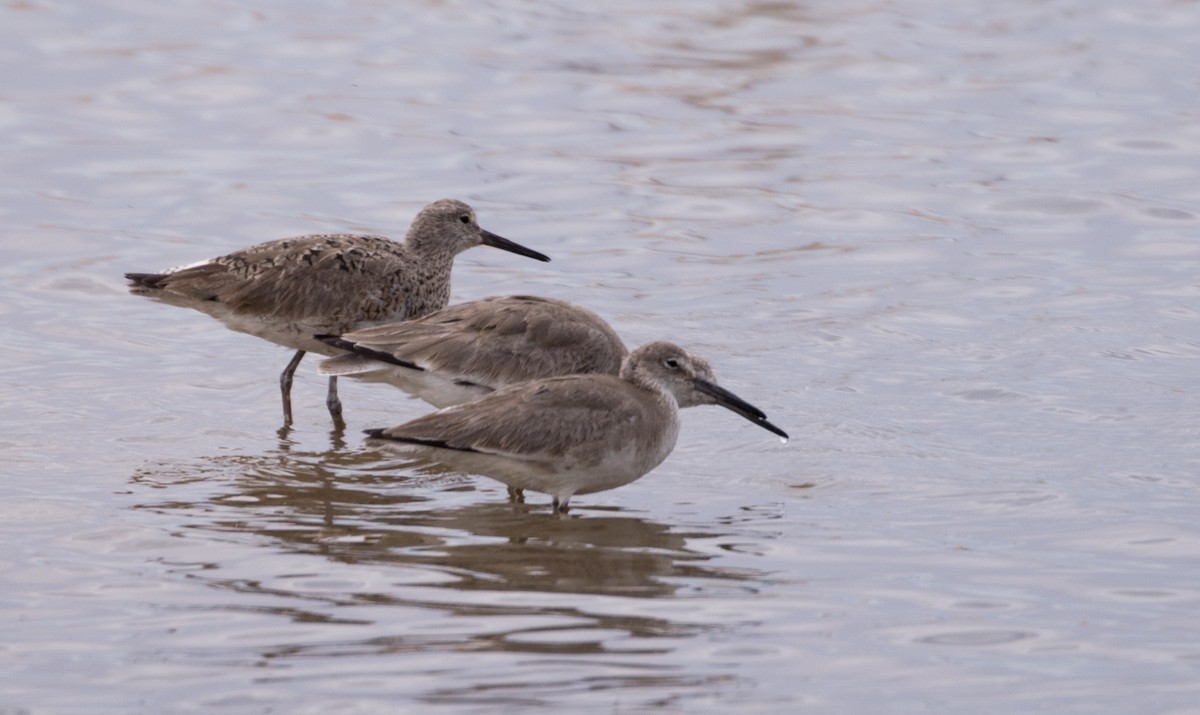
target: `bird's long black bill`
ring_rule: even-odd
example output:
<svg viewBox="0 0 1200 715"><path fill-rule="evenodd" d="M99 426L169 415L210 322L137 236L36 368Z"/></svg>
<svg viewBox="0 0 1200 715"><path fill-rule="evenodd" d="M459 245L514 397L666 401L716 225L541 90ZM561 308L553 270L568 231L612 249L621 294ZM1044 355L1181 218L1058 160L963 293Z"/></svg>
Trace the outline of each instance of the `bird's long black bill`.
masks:
<svg viewBox="0 0 1200 715"><path fill-rule="evenodd" d="M731 392L717 385L702 379L696 378L694 383L697 390L714 398L718 404L736 413L755 424L785 439L789 438L785 432L768 421L764 412Z"/></svg>
<svg viewBox="0 0 1200 715"><path fill-rule="evenodd" d="M481 237L483 245L493 247L545 262L550 262L549 257L537 251L525 247L517 243L485 230L481 229Z"/></svg>

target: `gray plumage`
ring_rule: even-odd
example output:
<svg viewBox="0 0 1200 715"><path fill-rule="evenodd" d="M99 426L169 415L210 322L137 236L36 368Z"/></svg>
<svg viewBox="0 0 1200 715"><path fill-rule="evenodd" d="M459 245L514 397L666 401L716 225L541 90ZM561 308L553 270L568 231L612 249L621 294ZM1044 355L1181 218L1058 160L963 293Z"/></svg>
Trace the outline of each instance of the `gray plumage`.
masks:
<svg viewBox="0 0 1200 715"><path fill-rule="evenodd" d="M271 241L190 266L155 274L127 273L134 293L150 296L170 304L194 308L219 319L229 327L298 350L280 378L286 422L291 422L290 388L293 372L306 351L332 355L338 352L312 336L333 335L381 323L416 318L445 307L449 301L451 269L454 257L476 245L488 245L547 262L547 257L480 228L473 210L461 201L446 199L429 204L417 214L402 243L378 236L343 234L320 234ZM340 420L340 404L336 395L336 377L331 377L327 402L336 420Z"/></svg>
<svg viewBox="0 0 1200 715"><path fill-rule="evenodd" d="M351 352L321 361L320 372L327 375L348 375L392 384L438 407L470 401L504 386L532 379L575 374L604 373L616 375L628 351L616 332L594 312L561 300L529 296L499 296L451 306L418 319L367 328L325 339L328 344Z"/></svg>
<svg viewBox="0 0 1200 715"><path fill-rule="evenodd" d="M527 489L552 495L556 510L566 511L570 497L615 488L636 480L661 463L674 448L679 430L678 408L718 403L786 440L787 434L766 420L764 413L725 389L719 387L707 362L666 341L644 345L625 357L619 376L596 374L539 379L505 387L472 402L446 408L394 427L366 431L376 443L502 481L513 491Z"/></svg>

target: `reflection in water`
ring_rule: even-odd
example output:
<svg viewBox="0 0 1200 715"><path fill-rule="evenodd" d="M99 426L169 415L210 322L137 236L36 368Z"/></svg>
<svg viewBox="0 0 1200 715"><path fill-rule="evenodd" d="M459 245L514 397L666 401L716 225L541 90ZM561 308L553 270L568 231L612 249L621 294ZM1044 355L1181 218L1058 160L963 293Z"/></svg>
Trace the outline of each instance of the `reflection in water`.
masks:
<svg viewBox="0 0 1200 715"><path fill-rule="evenodd" d="M261 644L263 659L422 651L500 650L533 653L646 653L666 650L635 639L691 636L705 631L708 626L670 619L688 611L684 607L649 615L613 605L609 597L655 598L751 591L760 574L705 563L715 557L688 547L691 540L720 540L729 535L704 529L685 532L613 509L584 508L584 516L561 517L539 507L493 499L454 505L455 493L474 490L474 480L436 466L419 466L379 452L345 450L334 433L335 448L325 452L301 452L283 435L278 449L259 455L224 455L185 464L158 464L141 468L132 480L158 498L143 501L136 508L170 515L184 533L220 543L233 536L252 537L258 576L231 575L218 556L198 569L195 564L173 564L190 578L238 595L230 605L214 605L215 610L263 609L263 599L272 604L265 610L300 623L351 626L376 623L379 608L421 609L423 628L361 638ZM359 581L342 588L312 587L316 582L338 583L343 565L353 565L356 574L374 568L384 575L365 589ZM302 558L303 577L296 576L296 559L277 561L279 553ZM430 610L448 618L443 627L429 626ZM516 599L502 595L515 592L529 596Z"/></svg>

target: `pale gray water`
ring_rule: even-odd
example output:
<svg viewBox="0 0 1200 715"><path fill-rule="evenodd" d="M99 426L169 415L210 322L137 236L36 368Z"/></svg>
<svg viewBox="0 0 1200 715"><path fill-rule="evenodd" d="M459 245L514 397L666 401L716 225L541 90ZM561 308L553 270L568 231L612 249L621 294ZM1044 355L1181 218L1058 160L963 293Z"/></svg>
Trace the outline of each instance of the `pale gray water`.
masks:
<svg viewBox="0 0 1200 715"><path fill-rule="evenodd" d="M1200 124L1197 113L1200 10L1194 2L828 2L406 3L28 2L0 7L0 338L4 339L0 514L0 713L666 711L689 712L1196 713L1200 699L1200 510L1196 360L1200 352ZM523 292L568 298L604 314L631 344L667 337L710 358L720 379L795 437L787 445L720 409L689 410L675 455L633 486L578 499L571 519L551 518L544 496L513 507L495 482L411 466L363 448L360 430L400 422L426 409L381 386L344 382L347 434L331 434L316 362L303 364L294 391L296 428L281 435L276 379L288 351L226 330L206 316L127 296L119 274L194 261L270 238L332 229L400 234L421 204L446 195L471 201L485 227L554 257L547 266L479 248L458 262L455 299Z"/></svg>

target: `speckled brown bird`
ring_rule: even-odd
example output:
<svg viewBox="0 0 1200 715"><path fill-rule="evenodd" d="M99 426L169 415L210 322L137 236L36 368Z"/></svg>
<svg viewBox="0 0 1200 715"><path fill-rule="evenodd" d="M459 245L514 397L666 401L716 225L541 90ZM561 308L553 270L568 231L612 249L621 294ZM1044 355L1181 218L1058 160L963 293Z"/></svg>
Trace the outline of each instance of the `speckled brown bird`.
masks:
<svg viewBox="0 0 1200 715"><path fill-rule="evenodd" d="M415 217L403 242L372 235L334 234L309 235L267 242L200 263L160 273L126 273L133 291L173 305L195 308L222 321L228 328L258 336L297 351L280 377L285 424L292 422L290 391L294 372L307 351L331 355L341 352L314 338L318 335L336 335L378 324L417 318L445 307L449 301L451 270L455 256L474 246L487 245L546 262L548 257L481 228L471 207L459 200L445 199L428 204ZM336 376L330 376L327 405L336 422L341 422L341 404L337 395Z"/></svg>

